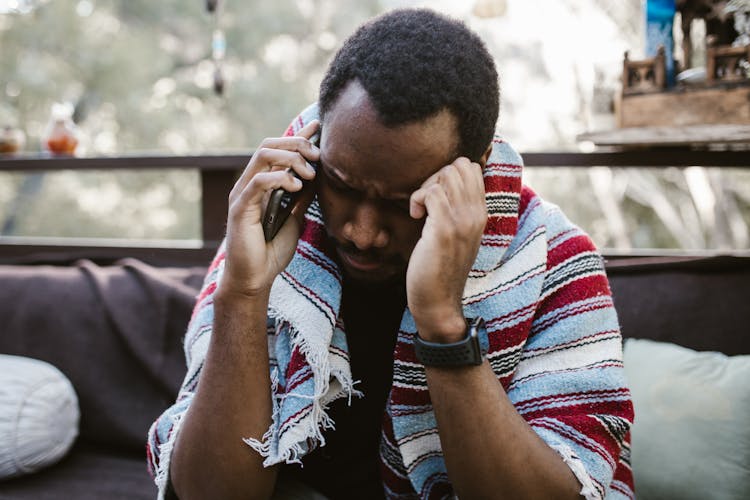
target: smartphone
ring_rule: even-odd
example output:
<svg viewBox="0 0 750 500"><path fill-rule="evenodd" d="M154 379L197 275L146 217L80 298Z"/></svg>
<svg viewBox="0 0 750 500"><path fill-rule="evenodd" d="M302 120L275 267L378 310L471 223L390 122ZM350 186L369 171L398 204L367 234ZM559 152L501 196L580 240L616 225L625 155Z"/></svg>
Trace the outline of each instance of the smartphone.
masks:
<svg viewBox="0 0 750 500"><path fill-rule="evenodd" d="M299 197L310 181L302 179L303 185L302 189L296 192L288 192L282 188L273 190L270 196L263 220L263 226L265 241L271 241L275 236L286 221L295 205ZM298 174L292 170L288 169L294 177L300 178Z"/></svg>
<svg viewBox="0 0 750 500"><path fill-rule="evenodd" d="M300 178L303 183L303 188L296 192L288 192L281 188L273 190L270 196L263 220L263 228L265 241L271 241L276 235L286 221L300 196L310 182L299 177L299 175L291 169L286 170L290 172L297 178ZM310 139L317 147L319 135L317 134ZM308 161L317 172L318 168L317 162Z"/></svg>

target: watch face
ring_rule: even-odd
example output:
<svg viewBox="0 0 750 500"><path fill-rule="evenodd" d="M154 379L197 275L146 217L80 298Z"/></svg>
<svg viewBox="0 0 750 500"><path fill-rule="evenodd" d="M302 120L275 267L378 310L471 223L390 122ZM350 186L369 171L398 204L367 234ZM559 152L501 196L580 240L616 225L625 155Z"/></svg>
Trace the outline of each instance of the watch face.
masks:
<svg viewBox="0 0 750 500"><path fill-rule="evenodd" d="M467 320L467 335L462 341L446 344L431 342L422 340L417 333L414 342L416 357L426 366L456 367L482 364L486 350L487 342L486 330L482 318Z"/></svg>

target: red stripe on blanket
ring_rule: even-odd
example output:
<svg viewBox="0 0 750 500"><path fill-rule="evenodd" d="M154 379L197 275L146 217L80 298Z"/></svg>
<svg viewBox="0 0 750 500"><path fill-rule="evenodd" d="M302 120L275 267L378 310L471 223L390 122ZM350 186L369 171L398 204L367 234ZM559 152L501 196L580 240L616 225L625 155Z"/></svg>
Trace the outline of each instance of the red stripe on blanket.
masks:
<svg viewBox="0 0 750 500"><path fill-rule="evenodd" d="M226 252L219 252L214 258L208 269L207 274L209 274L216 269L221 262L226 259Z"/></svg>
<svg viewBox="0 0 750 500"><path fill-rule="evenodd" d="M515 405L516 409L523 415L527 421L544 417L557 418L579 414L599 414L620 416L628 414L630 392L625 388L609 390L585 391L566 394L559 394L519 401Z"/></svg>
<svg viewBox="0 0 750 500"><path fill-rule="evenodd" d="M517 229L518 219L515 217L501 217L493 216L488 218L484 233L492 235L513 235ZM507 246L510 242L510 237L508 241L503 243L499 242L487 241L483 243L487 246Z"/></svg>
<svg viewBox="0 0 750 500"><path fill-rule="evenodd" d="M212 282L200 293L197 299L197 303L199 304L207 297L213 294L216 290L217 286L216 282ZM197 307L196 310L198 309Z"/></svg>
<svg viewBox="0 0 750 500"><path fill-rule="evenodd" d="M309 366L304 356L296 346L292 351L289 364L287 368L286 373L287 377L288 377L295 372Z"/></svg>
<svg viewBox="0 0 750 500"><path fill-rule="evenodd" d="M527 186L523 185L521 188L520 196L519 213L519 217L523 216L528 208L530 202L536 197L536 193L532 189Z"/></svg>
<svg viewBox="0 0 750 500"><path fill-rule="evenodd" d="M550 244L547 259L548 268L551 268L583 252L591 252L596 251L596 247L589 237L584 234L580 233L576 236L574 236L554 246ZM556 238L558 242L561 236L557 234Z"/></svg>
<svg viewBox="0 0 750 500"><path fill-rule="evenodd" d="M489 175L484 177L485 192L490 193L504 193L515 194L519 192L522 181L520 177L501 175Z"/></svg>
<svg viewBox="0 0 750 500"><path fill-rule="evenodd" d="M597 297L610 297L610 291L605 275L594 275L581 277L565 285L551 294L540 307L538 314L539 317L553 312L563 307L573 303ZM601 308L592 305L592 310Z"/></svg>

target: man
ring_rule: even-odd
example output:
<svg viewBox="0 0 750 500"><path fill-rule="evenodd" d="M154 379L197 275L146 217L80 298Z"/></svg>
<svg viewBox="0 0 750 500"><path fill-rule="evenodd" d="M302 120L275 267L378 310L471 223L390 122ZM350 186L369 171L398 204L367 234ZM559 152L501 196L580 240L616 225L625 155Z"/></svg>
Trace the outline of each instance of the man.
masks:
<svg viewBox="0 0 750 500"><path fill-rule="evenodd" d="M333 498L571 498L632 497L632 480L627 462L632 406L623 378L619 330L601 260L587 236L520 183L520 159L507 144L493 136L498 110L497 73L482 41L462 24L425 10L395 10L363 26L341 47L321 85L319 103L302 113L284 137L264 139L231 193L226 239L209 271L185 340L189 368L179 399L151 428L148 459L162 493L172 488L180 498L269 498L278 486L298 482ZM297 209L273 240L266 243L261 222L270 190L305 191Z"/></svg>

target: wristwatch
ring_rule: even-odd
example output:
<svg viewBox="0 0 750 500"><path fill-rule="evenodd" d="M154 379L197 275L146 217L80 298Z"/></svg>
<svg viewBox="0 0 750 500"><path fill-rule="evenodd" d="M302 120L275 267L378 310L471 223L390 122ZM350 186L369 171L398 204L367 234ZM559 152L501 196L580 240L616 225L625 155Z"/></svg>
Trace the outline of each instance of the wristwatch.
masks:
<svg viewBox="0 0 750 500"><path fill-rule="evenodd" d="M463 340L452 343L440 343L423 340L418 333L415 335L414 344L417 359L425 366L446 367L457 367L471 365L481 365L488 350L488 342L487 333L484 321L480 316L476 318L466 319L467 325L467 335Z"/></svg>

